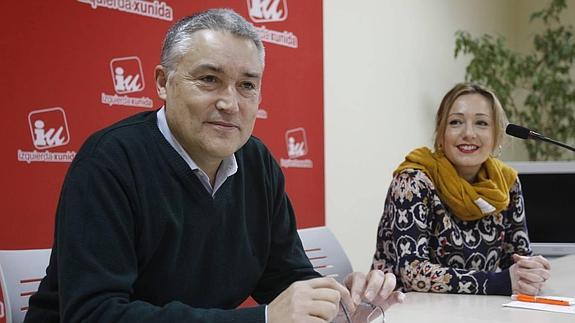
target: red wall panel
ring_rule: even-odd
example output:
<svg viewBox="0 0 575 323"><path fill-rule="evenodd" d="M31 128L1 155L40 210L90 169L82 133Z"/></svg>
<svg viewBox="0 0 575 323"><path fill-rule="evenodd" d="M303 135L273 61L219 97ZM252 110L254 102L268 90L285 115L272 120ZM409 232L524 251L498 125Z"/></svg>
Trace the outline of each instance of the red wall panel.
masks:
<svg viewBox="0 0 575 323"><path fill-rule="evenodd" d="M157 64L164 34L173 22L196 11L214 7L232 8L252 22L260 31L265 40L267 60L264 76L261 108L254 133L266 143L282 167L287 179L287 189L296 211L299 227L324 225L323 66L322 1L278 0L236 0L174 1L114 0L4 1L0 4L2 76L0 80L4 96L0 129L4 144L0 152L0 175L2 186L0 213L0 249L46 248L52 245L54 216L61 185L72 158L88 135L99 129L132 114L160 107L162 103L156 96L153 81L153 68Z"/></svg>

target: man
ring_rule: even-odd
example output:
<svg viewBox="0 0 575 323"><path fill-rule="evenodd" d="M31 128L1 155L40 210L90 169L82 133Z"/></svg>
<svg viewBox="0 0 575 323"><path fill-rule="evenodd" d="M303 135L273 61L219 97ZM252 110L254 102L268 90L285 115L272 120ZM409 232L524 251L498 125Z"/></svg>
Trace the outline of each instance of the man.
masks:
<svg viewBox="0 0 575 323"><path fill-rule="evenodd" d="M251 136L260 99L261 82L264 65L264 48L253 27L231 10L215 9L185 18L174 25L167 34L162 51L161 63L155 70L157 92L166 105L156 112L145 112L126 119L91 136L86 142L72 164L64 183L58 208L55 241L49 267L37 293L32 298L25 322L330 322L338 312L340 302L352 312L362 299L386 307L400 300L402 294L394 292L395 276L374 271L366 276L356 272L345 279L349 290L330 278L323 278L312 269L298 238L293 211L284 189L284 177L270 153L259 140ZM250 295L263 306L235 309Z"/></svg>

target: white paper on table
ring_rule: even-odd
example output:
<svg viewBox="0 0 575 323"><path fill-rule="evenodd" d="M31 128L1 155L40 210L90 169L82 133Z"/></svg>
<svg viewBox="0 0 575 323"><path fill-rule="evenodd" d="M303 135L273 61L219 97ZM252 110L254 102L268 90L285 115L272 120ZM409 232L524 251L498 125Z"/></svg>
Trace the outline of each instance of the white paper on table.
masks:
<svg viewBox="0 0 575 323"><path fill-rule="evenodd" d="M540 303L529 302L517 301L513 301L501 305L505 307L520 308L536 310L553 312L562 313L575 314L575 305L565 306ZM564 300L569 302L573 304L575 302L575 298L560 297L552 296L542 296L550 299Z"/></svg>

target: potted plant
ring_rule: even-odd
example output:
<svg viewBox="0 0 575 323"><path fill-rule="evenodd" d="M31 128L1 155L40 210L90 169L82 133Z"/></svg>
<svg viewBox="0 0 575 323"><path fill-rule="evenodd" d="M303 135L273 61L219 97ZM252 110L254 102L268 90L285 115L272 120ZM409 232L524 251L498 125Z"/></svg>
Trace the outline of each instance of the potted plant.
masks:
<svg viewBox="0 0 575 323"><path fill-rule="evenodd" d="M552 0L547 7L530 15L530 21L542 21L544 29L533 37L533 50L525 54L514 52L507 47L505 39L501 36L495 37L488 34L475 38L465 31L458 31L456 35L455 57L462 55L471 55L471 60L466 68L466 80L479 83L489 87L497 94L511 122L519 124L560 141L572 144L575 140L575 85L573 80L575 53L575 39L573 26L564 24L560 20L560 14L567 6L565 0ZM562 160L575 159L575 154L563 150L559 147L536 141L525 141L529 160Z"/></svg>

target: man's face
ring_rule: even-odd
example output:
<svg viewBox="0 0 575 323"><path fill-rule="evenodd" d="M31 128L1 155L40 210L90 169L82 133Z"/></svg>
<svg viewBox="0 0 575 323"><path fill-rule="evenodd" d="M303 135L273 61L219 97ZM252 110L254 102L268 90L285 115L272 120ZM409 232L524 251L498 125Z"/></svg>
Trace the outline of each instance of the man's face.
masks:
<svg viewBox="0 0 575 323"><path fill-rule="evenodd" d="M235 36L227 32L204 30L193 33L192 37L193 47L177 62L173 76L166 81L166 71L160 66L156 68L156 79L159 96L166 101L166 118L171 131L187 152L201 167L207 163L218 163L231 155L246 143L253 129L260 100L260 91L263 68L257 49L253 41Z"/></svg>

